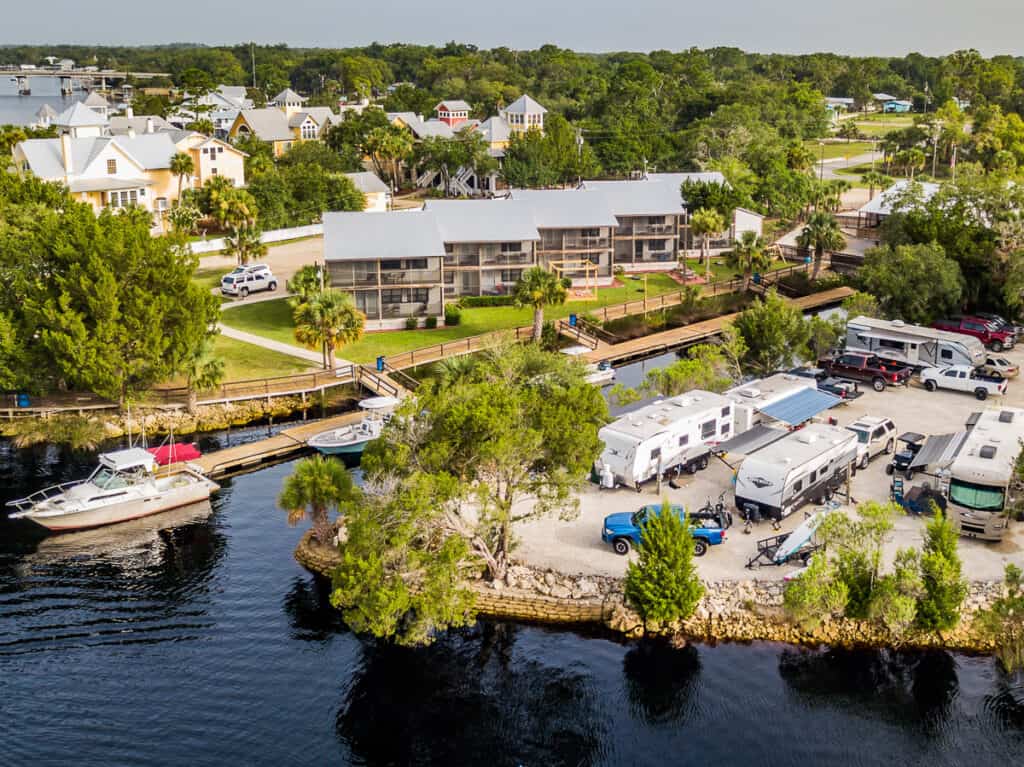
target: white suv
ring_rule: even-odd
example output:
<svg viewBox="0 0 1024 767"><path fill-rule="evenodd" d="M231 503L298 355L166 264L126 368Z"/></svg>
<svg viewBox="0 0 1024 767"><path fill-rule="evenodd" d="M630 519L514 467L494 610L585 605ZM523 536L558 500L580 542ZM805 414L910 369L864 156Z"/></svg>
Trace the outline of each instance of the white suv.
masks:
<svg viewBox="0 0 1024 767"><path fill-rule="evenodd" d="M221 292L225 295L238 296L244 298L251 293L265 290L276 291L278 284L268 265L261 265L237 266L233 271L223 277L221 281Z"/></svg>
<svg viewBox="0 0 1024 767"><path fill-rule="evenodd" d="M858 468L866 469L871 458L879 454L887 454L893 452L895 445L895 439L896 427L892 420L887 418L864 416L845 428L856 434L858 439L857 450Z"/></svg>

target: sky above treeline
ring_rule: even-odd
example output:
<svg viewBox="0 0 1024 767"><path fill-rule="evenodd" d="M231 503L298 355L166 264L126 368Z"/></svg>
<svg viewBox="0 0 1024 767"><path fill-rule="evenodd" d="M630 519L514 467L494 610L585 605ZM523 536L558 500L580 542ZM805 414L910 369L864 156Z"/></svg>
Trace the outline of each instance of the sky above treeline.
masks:
<svg viewBox="0 0 1024 767"><path fill-rule="evenodd" d="M963 48L976 48L986 56L1023 52L1024 0L701 0L517 0L506 2L454 0L218 0L176 0L171 4L126 3L122 0L48 0L42 3L13 2L2 10L0 44L75 43L105 45L138 45L180 42L227 44L250 41L298 46L349 47L376 41L439 44L453 40L483 47L535 48L547 43L582 51L681 50L691 47L737 46L749 51L791 53L826 51L859 55L902 55L912 51L936 56Z"/></svg>

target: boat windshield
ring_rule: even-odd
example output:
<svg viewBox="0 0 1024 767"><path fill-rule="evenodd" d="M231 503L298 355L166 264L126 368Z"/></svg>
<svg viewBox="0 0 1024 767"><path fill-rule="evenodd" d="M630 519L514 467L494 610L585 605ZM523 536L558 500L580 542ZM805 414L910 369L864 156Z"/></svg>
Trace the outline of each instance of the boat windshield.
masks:
<svg viewBox="0 0 1024 767"><path fill-rule="evenodd" d="M998 487L982 485L954 479L950 482L949 494L950 500L957 505L974 510L985 511L998 511L1002 509L1004 504L1004 490Z"/></svg>
<svg viewBox="0 0 1024 767"><path fill-rule="evenodd" d="M94 473L90 479L93 484L102 489L112 489L124 487L128 484L127 478L122 474L106 466L100 466Z"/></svg>

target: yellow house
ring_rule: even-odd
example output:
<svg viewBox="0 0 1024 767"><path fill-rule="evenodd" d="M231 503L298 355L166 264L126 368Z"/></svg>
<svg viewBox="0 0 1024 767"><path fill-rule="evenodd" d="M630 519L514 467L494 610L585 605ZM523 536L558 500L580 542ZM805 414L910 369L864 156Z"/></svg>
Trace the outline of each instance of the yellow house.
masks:
<svg viewBox="0 0 1024 767"><path fill-rule="evenodd" d="M270 106L259 109L245 109L240 111L228 132L229 138L251 135L272 145L274 157L281 157L293 144L311 140L320 140L327 128L339 119L328 107L303 107L305 99L290 89L285 89L270 102Z"/></svg>
<svg viewBox="0 0 1024 767"><path fill-rule="evenodd" d="M67 186L74 199L91 204L95 210L136 205L159 215L170 208L178 198L179 179L170 172L171 158L178 152L187 152L193 157L194 175L181 179L182 189L201 185L214 176L223 175L239 186L244 185L244 154L227 143L189 132L159 132L139 135L73 137L67 133L56 139L33 139L20 142L12 149L13 163L20 174L30 173L44 180L62 183Z"/></svg>

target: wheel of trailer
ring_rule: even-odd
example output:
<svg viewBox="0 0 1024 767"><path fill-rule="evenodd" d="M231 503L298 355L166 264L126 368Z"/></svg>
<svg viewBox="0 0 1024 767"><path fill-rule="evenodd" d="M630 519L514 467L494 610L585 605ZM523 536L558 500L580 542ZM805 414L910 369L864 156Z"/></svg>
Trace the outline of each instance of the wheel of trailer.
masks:
<svg viewBox="0 0 1024 767"><path fill-rule="evenodd" d="M707 552L708 548L707 542L701 539L696 539L694 542L694 555L698 557L704 556Z"/></svg>
<svg viewBox="0 0 1024 767"><path fill-rule="evenodd" d="M895 442L891 437L886 444L885 449L885 454L893 454L895 447Z"/></svg>
<svg viewBox="0 0 1024 767"><path fill-rule="evenodd" d="M613 549L617 554L626 555L630 552L631 545L628 539L622 538L613 540Z"/></svg>
<svg viewBox="0 0 1024 767"><path fill-rule="evenodd" d="M1004 347L1002 342L998 340L994 340L991 345L991 351L998 353L1003 351Z"/></svg>
<svg viewBox="0 0 1024 767"><path fill-rule="evenodd" d="M886 388L886 384L884 379L880 377L877 377L872 380L872 385L873 389L877 392L883 392Z"/></svg>
<svg viewBox="0 0 1024 767"><path fill-rule="evenodd" d="M937 389L937 385L936 381L930 379L925 381L925 387L927 391L931 392L935 392Z"/></svg>
<svg viewBox="0 0 1024 767"><path fill-rule="evenodd" d="M702 470L706 469L709 463L709 459L707 455L700 457L698 464L698 470Z"/></svg>
<svg viewBox="0 0 1024 767"><path fill-rule="evenodd" d="M694 475L699 471L700 467L698 461L692 461L685 464L685 469L688 474Z"/></svg>
<svg viewBox="0 0 1024 767"><path fill-rule="evenodd" d="M979 401L983 401L987 399L988 393L987 389L981 388L975 389L975 396Z"/></svg>
<svg viewBox="0 0 1024 767"><path fill-rule="evenodd" d="M868 468L869 460L869 456L866 452L859 463L859 467L861 470L865 470Z"/></svg>

